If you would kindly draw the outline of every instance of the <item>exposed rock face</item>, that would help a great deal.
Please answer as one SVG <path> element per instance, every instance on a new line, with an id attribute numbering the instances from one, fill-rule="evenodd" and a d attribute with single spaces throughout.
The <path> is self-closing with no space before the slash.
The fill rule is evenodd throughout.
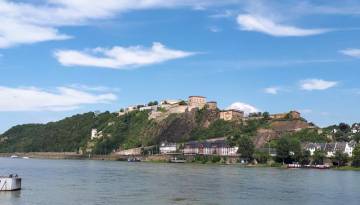
<path id="1" fill-rule="evenodd" d="M 175 114 L 171 115 L 167 118 L 159 123 L 159 129 L 157 134 L 159 137 L 158 136 L 159 141 L 163 141 L 176 142 L 185 140 L 190 137 L 189 136 L 190 132 L 196 127 L 195 113 L 193 112 L 188 112 L 181 114 L 177 115 Z"/>
<path id="2" fill-rule="evenodd" d="M 271 122 L 270 126 L 274 131 L 282 133 L 285 132 L 291 132 L 298 131 L 305 128 L 309 128 L 310 127 L 309 123 L 306 122 L 301 120 L 289 120 L 287 121 L 275 121 Z"/>
<path id="3" fill-rule="evenodd" d="M 285 134 L 288 133 L 299 131 L 303 129 L 310 128 L 311 126 L 310 124 L 304 121 L 300 120 L 283 120 L 281 121 L 274 121 L 270 123 L 270 129 L 259 129 L 254 139 L 254 143 L 257 149 L 258 148 L 263 147 L 267 142 L 279 138 Z"/>
<path id="4" fill-rule="evenodd" d="M 275 131 L 271 129 L 259 129 L 254 139 L 254 143 L 257 149 L 258 148 L 263 147 L 263 145 L 267 143 L 269 141 L 276 139 L 280 137 L 280 134 Z"/>

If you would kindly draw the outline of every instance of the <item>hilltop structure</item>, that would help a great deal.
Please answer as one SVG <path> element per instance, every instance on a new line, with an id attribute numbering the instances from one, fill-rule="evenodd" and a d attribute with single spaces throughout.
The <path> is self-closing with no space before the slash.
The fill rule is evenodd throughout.
<path id="1" fill-rule="evenodd" d="M 238 121 L 243 119 L 244 117 L 244 112 L 239 110 L 232 109 L 228 110 L 220 111 L 220 119 L 224 120 L 225 121 L 232 121 L 236 120 Z"/>

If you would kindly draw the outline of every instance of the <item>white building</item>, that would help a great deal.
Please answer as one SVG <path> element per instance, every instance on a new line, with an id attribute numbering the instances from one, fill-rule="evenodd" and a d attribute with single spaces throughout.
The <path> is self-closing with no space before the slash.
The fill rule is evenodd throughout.
<path id="1" fill-rule="evenodd" d="M 98 132 L 97 129 L 92 129 L 91 132 L 91 140 L 96 139 L 102 138 L 103 136 L 102 131 Z"/>
<path id="2" fill-rule="evenodd" d="M 317 150 L 324 151 L 327 157 L 334 157 L 336 152 L 340 152 L 346 154 L 350 157 L 352 157 L 352 154 L 356 144 L 355 142 L 337 142 L 335 143 L 308 143 L 304 145 L 304 149 L 309 151 L 311 155 L 312 156 L 313 156 L 315 151 Z"/>
<path id="3" fill-rule="evenodd" d="M 228 144 L 225 140 L 219 140 L 217 141 L 194 142 L 190 142 L 185 144 L 183 152 L 186 155 L 208 155 L 229 156 L 237 156 L 238 147 L 233 147 Z"/>
<path id="4" fill-rule="evenodd" d="M 160 153 L 162 154 L 175 153 L 177 150 L 177 144 L 175 143 L 167 143 L 163 142 L 163 144 L 162 142 L 160 146 L 159 150 L 160 148 Z"/>
<path id="5" fill-rule="evenodd" d="M 140 106 L 139 111 L 157 111 L 158 106 L 156 105 L 152 106 L 147 106 L 141 107 Z"/>

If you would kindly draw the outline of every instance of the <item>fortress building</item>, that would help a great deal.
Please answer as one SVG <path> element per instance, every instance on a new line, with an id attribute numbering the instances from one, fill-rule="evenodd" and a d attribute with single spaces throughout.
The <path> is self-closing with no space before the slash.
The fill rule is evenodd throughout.
<path id="1" fill-rule="evenodd" d="M 188 101 L 188 106 L 191 108 L 199 108 L 199 109 L 203 108 L 206 104 L 206 97 L 200 96 L 189 96 Z"/>
<path id="2" fill-rule="evenodd" d="M 220 112 L 220 119 L 223 119 L 224 121 L 241 120 L 242 120 L 244 116 L 244 112 L 242 111 L 232 109 L 230 110 L 225 110 Z"/>

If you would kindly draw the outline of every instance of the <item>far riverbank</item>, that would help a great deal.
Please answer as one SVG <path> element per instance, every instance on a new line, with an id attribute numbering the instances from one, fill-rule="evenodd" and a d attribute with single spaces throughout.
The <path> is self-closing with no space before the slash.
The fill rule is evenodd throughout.
<path id="1" fill-rule="evenodd" d="M 9 158 L 12 156 L 16 156 L 19 158 L 29 158 L 40 159 L 61 160 L 96 160 L 119 161 L 127 161 L 130 156 L 110 155 L 84 155 L 73 152 L 36 152 L 22 153 L 18 152 L 16 153 L 0 153 L 0 158 Z M 230 163 L 218 162 L 214 163 L 212 162 L 208 162 L 204 163 L 200 161 L 193 161 L 188 159 L 186 163 L 206 164 L 219 165 L 241 165 L 241 167 L 252 168 L 276 168 L 287 169 L 287 166 L 278 163 L 258 164 L 249 164 L 245 165 L 245 164 L 238 163 L 234 160 Z M 137 156 L 142 162 L 157 163 L 168 163 L 173 156 L 167 155 L 151 155 L 149 156 Z M 360 171 L 360 167 L 343 166 L 345 167 L 331 167 L 330 169 L 334 170 L 345 171 Z"/>

